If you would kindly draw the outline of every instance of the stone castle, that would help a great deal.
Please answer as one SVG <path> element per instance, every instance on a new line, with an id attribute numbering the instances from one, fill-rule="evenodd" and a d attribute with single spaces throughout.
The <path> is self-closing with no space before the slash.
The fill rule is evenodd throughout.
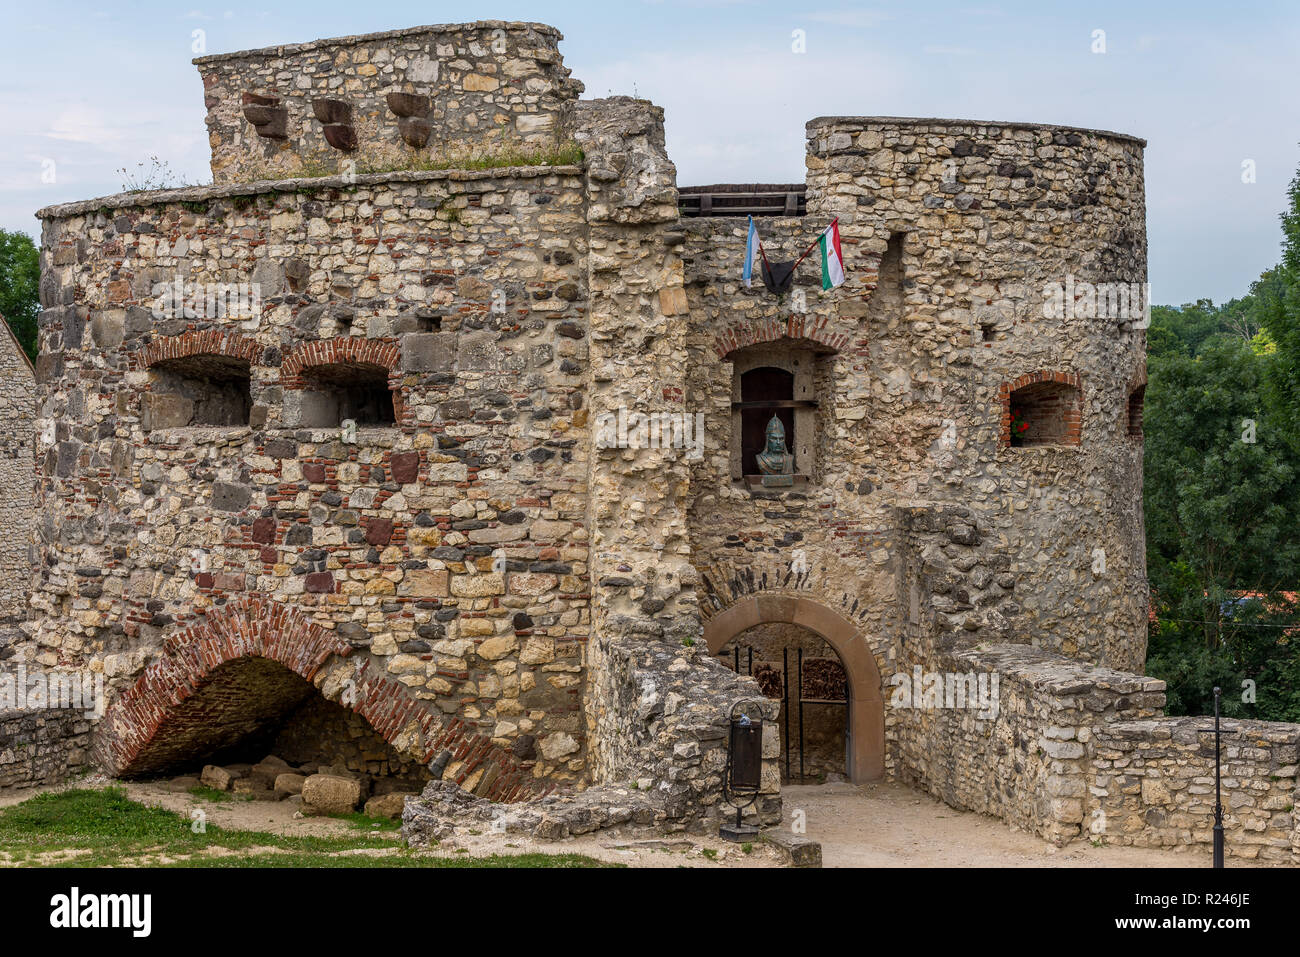
<path id="1" fill-rule="evenodd" d="M 30 668 L 102 674 L 108 702 L 103 717 L 0 718 L 0 732 L 40 745 L 0 766 L 0 784 L 31 783 L 89 764 L 126 778 L 182 771 L 219 759 L 275 753 L 425 789 L 405 806 L 408 835 L 416 844 L 456 816 L 507 816 L 509 828 L 554 836 L 624 823 L 693 826 L 718 812 L 732 704 L 759 698 L 764 717 L 761 823 L 780 820 L 780 785 L 802 773 L 901 781 L 1060 842 L 1100 832 L 1116 843 L 1191 844 L 1209 840 L 1204 738 L 1183 719 L 1162 718 L 1163 683 L 1143 677 L 1147 607 L 1141 481 L 1145 335 L 1136 293 L 1147 277 L 1142 141 L 1126 135 L 1038 124 L 870 117 L 820 117 L 807 123 L 806 184 L 679 189 L 657 106 L 627 97 L 586 100 L 558 54 L 559 32 L 540 24 L 479 21 L 200 57 L 214 185 L 115 196 L 42 209 L 42 313 L 32 442 L 36 479 L 26 609 L 1 654 Z M 1234 722 L 1237 854 L 1295 861 L 1296 728 Z M 771 258 L 791 260 L 838 218 L 848 281 L 826 292 L 815 256 L 781 297 L 741 281 L 748 209 Z M 795 464 L 789 488 L 756 482 L 755 456 L 771 417 L 781 419 Z M 973 690 L 995 675 L 991 710 L 952 702 L 953 680 Z"/>

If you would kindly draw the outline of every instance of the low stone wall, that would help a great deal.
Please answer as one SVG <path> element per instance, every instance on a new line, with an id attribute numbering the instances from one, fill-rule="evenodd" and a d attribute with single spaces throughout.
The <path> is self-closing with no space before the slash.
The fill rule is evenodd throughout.
<path id="1" fill-rule="evenodd" d="M 1214 754 L 1213 719 L 1197 716 L 1111 723 L 1096 728 L 1090 756 L 1089 829 L 1110 844 L 1150 847 L 1212 844 L 1215 799 Z M 1300 831 L 1294 809 L 1300 792 L 1296 761 L 1300 755 L 1300 724 L 1227 720 L 1222 722 L 1221 772 L 1226 856 L 1263 862 L 1300 863 Z"/>
<path id="2" fill-rule="evenodd" d="M 635 783 L 642 790 L 653 790 L 663 796 L 670 819 L 684 818 L 704 813 L 721 802 L 729 741 L 730 712 L 735 702 L 749 698 L 759 703 L 764 719 L 762 788 L 753 810 L 761 824 L 780 820 L 778 702 L 764 697 L 755 681 L 736 673 L 710 656 L 701 642 L 689 647 L 636 636 L 611 638 L 603 636 L 592 640 L 588 650 L 602 659 L 599 667 L 592 666 L 587 707 L 593 764 L 591 770 L 593 781 L 599 784 Z"/>
<path id="3" fill-rule="evenodd" d="M 0 711 L 0 789 L 33 787 L 60 783 L 88 765 L 91 722 L 81 710 L 51 709 L 17 709 Z"/>
<path id="4" fill-rule="evenodd" d="M 1061 845 L 1080 837 L 1115 845 L 1154 847 L 1210 847 L 1215 799 L 1213 719 L 1201 716 L 1163 718 L 1164 683 L 1157 679 L 1093 667 L 1027 646 L 1003 645 L 951 652 L 940 666 L 955 674 L 997 675 L 997 713 L 981 712 L 971 707 L 895 707 L 899 778 L 928 791 L 954 807 L 992 815 Z M 1229 857 L 1272 863 L 1300 863 L 1300 830 L 1294 810 L 1300 791 L 1300 724 L 1224 720 L 1221 758 L 1226 852 Z"/>
<path id="5" fill-rule="evenodd" d="M 408 800 L 403 817 L 403 837 L 413 846 L 425 846 L 462 828 L 490 826 L 505 833 L 526 833 L 540 840 L 556 840 L 611 827 L 652 827 L 661 832 L 701 831 L 713 825 L 721 814 L 735 813 L 723 800 L 731 707 L 741 699 L 758 700 L 764 721 L 762 785 L 758 800 L 743 812 L 748 822 L 767 825 L 780 822 L 778 702 L 764 698 L 753 680 L 735 673 L 709 656 L 702 643 L 688 646 L 638 635 L 594 638 L 588 649 L 600 662 L 589 661 L 588 718 L 593 788 L 548 795 L 531 801 L 505 805 L 478 798 L 448 781 L 431 781 L 419 799 Z"/>
<path id="6" fill-rule="evenodd" d="M 975 708 L 896 708 L 899 776 L 907 783 L 923 788 L 954 807 L 990 814 L 1061 845 L 1083 834 L 1091 775 L 1091 742 L 1095 727 L 1110 721 L 1154 717 L 1165 702 L 1163 681 L 1094 667 L 1027 646 L 1001 645 L 982 649 L 955 651 L 939 667 L 955 674 L 985 674 L 998 677 L 997 714 L 983 719 Z"/>

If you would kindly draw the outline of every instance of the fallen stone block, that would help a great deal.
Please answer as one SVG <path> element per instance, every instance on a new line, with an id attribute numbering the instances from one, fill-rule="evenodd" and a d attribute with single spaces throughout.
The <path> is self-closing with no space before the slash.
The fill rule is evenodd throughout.
<path id="1" fill-rule="evenodd" d="M 203 767 L 200 777 L 201 784 L 219 791 L 229 791 L 237 776 L 225 768 L 213 765 Z"/>
<path id="2" fill-rule="evenodd" d="M 307 776 L 293 772 L 287 772 L 279 775 L 274 779 L 273 788 L 277 795 L 282 799 L 289 796 L 301 794 Z"/>
<path id="3" fill-rule="evenodd" d="M 302 788 L 302 796 L 305 807 L 322 814 L 346 814 L 355 811 L 361 799 L 361 784 L 354 778 L 343 777 L 333 774 L 316 774 L 306 779 Z"/>
<path id="4" fill-rule="evenodd" d="M 366 816 L 391 820 L 401 818 L 407 797 L 415 797 L 415 793 L 405 792 L 390 792 L 390 793 L 371 798 L 365 803 L 364 812 Z"/>
<path id="5" fill-rule="evenodd" d="M 767 830 L 760 833 L 759 839 L 777 849 L 787 866 L 799 868 L 820 868 L 822 864 L 822 852 L 820 842 L 781 830 Z"/>

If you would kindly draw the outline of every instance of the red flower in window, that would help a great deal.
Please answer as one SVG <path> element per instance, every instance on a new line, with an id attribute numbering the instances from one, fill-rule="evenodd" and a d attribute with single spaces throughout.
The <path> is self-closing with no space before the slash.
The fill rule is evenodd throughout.
<path id="1" fill-rule="evenodd" d="M 1011 431 L 1013 435 L 1022 433 L 1028 429 L 1029 423 L 1024 419 L 1023 410 L 1013 408 L 1011 411 Z"/>

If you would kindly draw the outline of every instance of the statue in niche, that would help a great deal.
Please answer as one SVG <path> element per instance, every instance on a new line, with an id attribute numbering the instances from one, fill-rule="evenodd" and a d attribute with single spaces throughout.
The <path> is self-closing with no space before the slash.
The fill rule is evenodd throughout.
<path id="1" fill-rule="evenodd" d="M 787 449 L 784 425 L 777 416 L 773 415 L 766 428 L 766 439 L 764 451 L 760 452 L 756 457 L 759 470 L 762 475 L 761 484 L 766 487 L 784 487 L 793 486 L 794 457 Z"/>

